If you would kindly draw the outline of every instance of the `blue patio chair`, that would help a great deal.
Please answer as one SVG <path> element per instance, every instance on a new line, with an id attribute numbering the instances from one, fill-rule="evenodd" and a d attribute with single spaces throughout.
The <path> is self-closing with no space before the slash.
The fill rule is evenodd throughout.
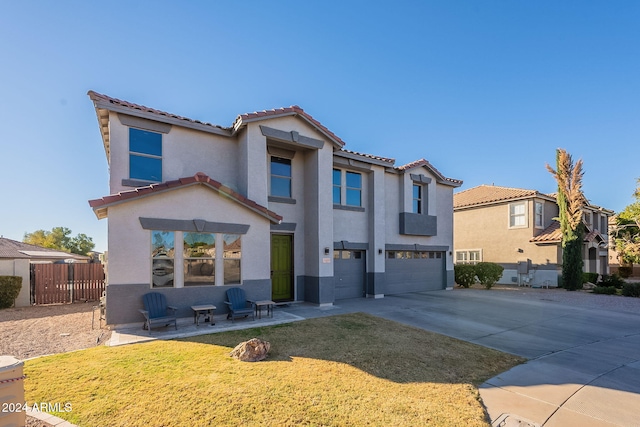
<path id="1" fill-rule="evenodd" d="M 177 319 L 176 314 L 177 308 L 172 306 L 168 306 L 165 295 L 158 292 L 151 292 L 143 295 L 144 310 L 138 310 L 145 316 L 145 322 L 142 329 L 149 330 L 154 327 L 161 327 L 173 324 L 177 331 Z"/>
<path id="2" fill-rule="evenodd" d="M 240 288 L 235 287 L 227 290 L 226 294 L 228 301 L 225 302 L 229 309 L 227 319 L 231 319 L 232 323 L 236 317 L 246 317 L 251 315 L 253 320 L 255 320 L 255 310 L 253 304 L 249 301 L 246 298 L 244 290 Z"/>

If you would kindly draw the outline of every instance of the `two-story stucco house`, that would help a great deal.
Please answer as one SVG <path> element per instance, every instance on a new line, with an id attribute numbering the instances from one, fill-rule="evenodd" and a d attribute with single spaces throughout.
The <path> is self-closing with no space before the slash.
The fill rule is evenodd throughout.
<path id="1" fill-rule="evenodd" d="M 275 301 L 304 301 L 327 306 L 339 299 L 451 288 L 453 284 L 453 190 L 463 182 L 445 177 L 425 159 L 397 167 L 392 159 L 345 150 L 343 141 L 298 106 L 239 115 L 229 128 L 208 124 L 92 92 L 88 94 L 95 106 L 110 173 L 110 195 L 89 202 L 98 218 L 108 218 L 107 323 L 141 322 L 142 295 L 152 290 L 165 293 L 170 303 L 180 308 L 179 315 L 190 316 L 189 305 L 211 303 L 224 310 L 225 291 L 230 286 L 242 286 L 250 299 L 271 299 Z"/>
<path id="2" fill-rule="evenodd" d="M 488 185 L 480 186 L 458 192 L 454 196 L 454 263 L 496 262 L 505 268 L 500 283 L 515 283 L 536 286 L 544 285 L 557 286 L 562 267 L 562 254 L 560 226 L 557 220 L 559 209 L 554 194 L 544 194 L 537 191 Z M 586 229 L 583 250 L 584 271 L 609 275 L 608 254 L 608 219 L 614 212 L 588 203 L 584 208 L 583 221 Z"/>

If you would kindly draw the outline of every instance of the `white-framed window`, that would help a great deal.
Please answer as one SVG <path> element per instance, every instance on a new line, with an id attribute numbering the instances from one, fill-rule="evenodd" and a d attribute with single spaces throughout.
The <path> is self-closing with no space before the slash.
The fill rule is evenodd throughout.
<path id="1" fill-rule="evenodd" d="M 211 233 L 183 232 L 183 241 L 184 287 L 191 286 L 215 285 L 215 269 L 216 247 L 216 235 Z"/>
<path id="2" fill-rule="evenodd" d="M 175 232 L 170 231 L 152 231 L 151 236 L 151 259 L 152 281 L 151 285 L 153 288 L 174 287 Z"/>
<path id="3" fill-rule="evenodd" d="M 349 206 L 362 207 L 362 175 L 359 173 L 348 171 L 346 171 L 346 204 Z"/>
<path id="4" fill-rule="evenodd" d="M 482 249 L 475 249 L 471 250 L 455 250 L 455 264 L 477 264 L 478 262 L 482 262 Z"/>
<path id="5" fill-rule="evenodd" d="M 527 227 L 527 219 L 526 202 L 522 201 L 509 204 L 509 228 L 518 228 Z"/>
<path id="6" fill-rule="evenodd" d="M 242 253 L 241 236 L 236 234 L 223 234 L 223 241 L 224 245 L 223 249 L 224 269 L 224 284 L 237 284 L 241 283 L 241 263 Z"/>
<path id="7" fill-rule="evenodd" d="M 278 197 L 291 198 L 292 196 L 292 174 L 291 159 L 273 156 L 271 156 L 270 165 L 270 195 Z"/>
<path id="8" fill-rule="evenodd" d="M 333 205 L 342 205 L 359 208 L 362 207 L 362 174 L 357 172 L 347 171 L 337 169 L 333 169 Z"/>
<path id="9" fill-rule="evenodd" d="M 151 234 L 151 249 L 152 287 L 181 287 L 241 284 L 242 236 L 235 234 L 188 232 L 174 231 L 159 231 L 153 230 Z M 178 270 L 178 276 L 174 277 L 174 265 L 182 266 L 182 275 Z M 221 258 L 215 254 L 222 254 Z"/>
<path id="10" fill-rule="evenodd" d="M 535 218 L 534 223 L 536 228 L 543 228 L 544 226 L 544 206 L 543 202 L 540 202 L 536 201 L 534 205 L 534 210 Z"/>
<path id="11" fill-rule="evenodd" d="M 423 190 L 424 186 L 419 184 L 414 183 L 412 188 L 412 192 L 413 204 L 412 209 L 413 213 L 420 214 L 424 213 L 423 207 L 424 201 L 423 194 Z"/>
<path id="12" fill-rule="evenodd" d="M 162 182 L 162 134 L 154 132 L 133 128 L 129 128 L 129 175 L 130 179 L 137 179 L 147 181 L 158 182 Z"/>
<path id="13" fill-rule="evenodd" d="M 333 204 L 340 205 L 342 201 L 342 171 L 338 169 L 333 169 L 333 173 L 332 177 L 333 181 Z"/>

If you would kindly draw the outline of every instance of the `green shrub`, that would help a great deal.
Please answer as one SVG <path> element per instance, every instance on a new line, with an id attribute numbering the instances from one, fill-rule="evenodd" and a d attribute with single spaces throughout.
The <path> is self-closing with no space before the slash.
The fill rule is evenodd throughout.
<path id="1" fill-rule="evenodd" d="M 620 277 L 625 278 L 629 278 L 631 275 L 633 271 L 633 267 L 631 266 L 620 266 L 618 269 L 618 273 Z"/>
<path id="2" fill-rule="evenodd" d="M 601 286 L 611 287 L 612 286 L 616 288 L 617 289 L 621 289 L 622 287 L 625 283 L 625 281 L 620 278 L 621 277 L 616 274 L 612 274 L 614 275 L 603 275 L 602 277 L 602 281 L 598 284 Z"/>
<path id="3" fill-rule="evenodd" d="M 583 272 L 582 275 L 582 283 L 587 283 L 587 282 L 591 283 L 596 284 L 598 279 L 598 273 L 587 272 Z"/>
<path id="4" fill-rule="evenodd" d="M 454 266 L 454 270 L 455 282 L 459 285 L 468 288 L 475 283 L 476 274 L 474 265 L 464 264 L 459 264 Z"/>
<path id="5" fill-rule="evenodd" d="M 616 294 L 616 288 L 612 286 L 598 286 L 593 289 L 593 293 L 597 294 L 614 295 Z"/>
<path id="6" fill-rule="evenodd" d="M 475 272 L 478 279 L 483 286 L 487 289 L 491 289 L 492 286 L 501 278 L 504 268 L 496 263 L 486 262 L 481 262 L 475 265 Z"/>
<path id="7" fill-rule="evenodd" d="M 22 277 L 16 276 L 0 276 L 0 309 L 4 308 L 8 308 L 13 306 L 15 301 L 19 294 L 22 286 Z"/>
<path id="8" fill-rule="evenodd" d="M 622 288 L 622 295 L 630 297 L 640 297 L 640 283 L 625 283 Z"/>

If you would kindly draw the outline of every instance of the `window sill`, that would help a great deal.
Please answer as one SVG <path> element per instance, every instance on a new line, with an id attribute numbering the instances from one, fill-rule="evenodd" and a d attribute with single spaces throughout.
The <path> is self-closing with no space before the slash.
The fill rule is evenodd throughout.
<path id="1" fill-rule="evenodd" d="M 153 184 L 159 183 L 161 181 L 151 181 L 136 179 L 123 179 L 121 183 L 123 186 L 130 187 L 137 187 L 135 188 L 147 186 Z"/>
<path id="2" fill-rule="evenodd" d="M 295 199 L 291 198 L 274 196 L 268 196 L 268 200 L 269 202 L 278 203 L 291 204 L 295 204 L 297 203 Z"/>
<path id="3" fill-rule="evenodd" d="M 334 204 L 333 207 L 334 209 L 341 210 L 351 211 L 358 212 L 365 212 L 365 208 L 357 206 L 342 205 Z"/>

